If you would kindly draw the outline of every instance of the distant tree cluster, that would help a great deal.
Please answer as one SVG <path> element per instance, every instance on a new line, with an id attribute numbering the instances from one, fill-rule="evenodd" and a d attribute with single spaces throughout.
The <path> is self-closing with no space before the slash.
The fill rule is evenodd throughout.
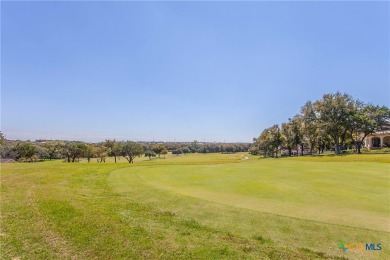
<path id="1" fill-rule="evenodd" d="M 89 143 L 77 141 L 68 141 L 36 140 L 35 142 L 27 141 L 17 141 L 7 140 L 0 131 L 0 154 L 1 158 L 7 158 L 22 161 L 34 162 L 44 160 L 62 159 L 67 162 L 78 162 L 82 158 L 86 158 L 89 163 L 93 158 L 98 162 L 102 163 L 106 162 L 107 157 L 113 157 L 115 164 L 119 158 L 125 158 L 129 163 L 133 163 L 135 158 L 143 155 L 151 160 L 154 157 L 164 158 L 170 151 L 175 155 L 193 153 L 226 153 L 243 152 L 248 151 L 250 144 L 231 144 L 209 143 L 200 143 L 196 141 L 189 143 L 140 143 L 129 141 L 125 141 L 108 140 L 98 143 Z"/>
<path id="2" fill-rule="evenodd" d="M 124 142 L 117 142 L 114 140 L 107 140 L 104 142 L 94 144 L 75 141 L 62 141 L 38 140 L 34 142 L 28 141 L 16 141 L 6 140 L 1 132 L 0 134 L 1 138 L 0 154 L 1 158 L 8 158 L 20 161 L 26 161 L 33 162 L 41 160 L 63 159 L 67 162 L 76 162 L 80 161 L 80 158 L 86 158 L 89 163 L 91 159 L 94 158 L 99 162 L 105 162 L 107 157 L 111 156 L 115 158 L 115 162 L 117 162 L 117 158 L 121 156 L 125 158 L 129 163 L 133 163 L 135 157 L 140 157 L 144 152 L 142 145 L 138 143 L 130 141 Z"/>
<path id="3" fill-rule="evenodd" d="M 319 153 L 323 153 L 325 149 L 334 149 L 336 154 L 340 154 L 348 147 L 354 146 L 357 153 L 361 153 L 361 148 L 366 137 L 370 134 L 380 131 L 389 126 L 390 114 L 390 110 L 385 106 L 376 106 L 371 104 L 367 104 L 355 99 L 349 95 L 338 92 L 334 94 L 325 94 L 321 99 L 314 102 L 308 101 L 301 109 L 300 113 L 291 118 L 286 122 L 279 125 L 276 124 L 264 130 L 258 138 L 254 138 L 254 142 L 249 151 L 253 154 L 261 154 L 267 157 L 277 157 L 280 150 L 287 150 L 290 157 L 294 149 L 303 155 L 305 149 L 312 155 L 316 149 Z"/>
<path id="4" fill-rule="evenodd" d="M 178 155 L 178 154 L 201 153 L 230 153 L 243 152 L 247 152 L 251 144 L 241 143 L 201 143 L 196 140 L 190 143 L 180 143 L 182 144 L 173 143 L 168 146 L 172 153 Z"/>

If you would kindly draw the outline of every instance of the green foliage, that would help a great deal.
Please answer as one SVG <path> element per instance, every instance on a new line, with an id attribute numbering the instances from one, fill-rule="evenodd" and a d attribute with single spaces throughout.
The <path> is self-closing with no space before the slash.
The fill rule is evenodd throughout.
<path id="1" fill-rule="evenodd" d="M 295 146 L 301 145 L 301 152 L 303 152 L 303 129 L 302 131 L 303 120 L 301 115 L 295 115 L 291 121 L 293 134 L 293 142 Z"/>
<path id="2" fill-rule="evenodd" d="M 114 139 L 115 140 L 107 140 L 104 142 L 104 146 L 108 148 L 107 153 L 108 156 L 110 156 L 114 157 L 115 164 L 117 161 L 117 157 L 121 156 L 123 148 L 123 144 L 122 142 L 118 142 Z"/>
<path id="3" fill-rule="evenodd" d="M 156 154 L 154 155 L 158 155 L 160 158 L 161 152 L 166 148 L 162 145 L 155 145 L 152 147 L 152 151 Z"/>
<path id="4" fill-rule="evenodd" d="M 199 145 L 197 140 L 195 140 L 191 143 L 190 148 L 191 152 L 194 153 L 198 151 Z"/>
<path id="5" fill-rule="evenodd" d="M 150 150 L 146 150 L 144 155 L 146 156 L 144 157 L 149 157 L 150 161 L 151 159 L 151 157 L 156 157 L 156 153 L 155 152 Z"/>
<path id="6" fill-rule="evenodd" d="M 134 158 L 139 157 L 144 153 L 143 149 L 141 145 L 137 143 L 130 141 L 128 141 L 123 144 L 122 149 L 121 155 L 127 159 L 129 163 L 133 163 L 134 162 Z"/>
<path id="7" fill-rule="evenodd" d="M 90 159 L 95 156 L 96 156 L 96 148 L 95 146 L 90 144 L 89 146 L 88 144 L 84 152 L 84 155 L 87 159 L 89 163 L 90 161 Z"/>
<path id="8" fill-rule="evenodd" d="M 301 109 L 302 120 L 302 124 L 303 138 L 306 143 L 308 143 L 310 151 L 310 154 L 313 154 L 317 140 L 319 128 L 317 124 L 317 121 L 316 112 L 313 105 L 309 100 Z"/>
<path id="9" fill-rule="evenodd" d="M 166 143 L 165 145 L 170 151 L 181 150 L 183 154 L 191 153 L 225 153 L 246 152 L 249 150 L 250 144 L 246 143 L 200 143 L 196 140 L 190 143 Z"/>
<path id="10" fill-rule="evenodd" d="M 19 158 L 17 159 L 24 160 L 28 160 L 32 162 L 34 160 L 34 156 L 36 155 L 37 150 L 35 146 L 35 145 L 29 142 L 19 142 L 16 147 L 19 155 Z"/>
<path id="11" fill-rule="evenodd" d="M 85 143 L 81 142 L 66 142 L 61 144 L 61 152 L 66 159 L 67 162 L 75 162 L 79 161 L 80 158 L 84 156 L 86 149 L 87 151 L 87 146 Z"/>
<path id="12" fill-rule="evenodd" d="M 15 160 L 19 158 L 19 156 L 18 151 L 16 146 L 17 144 L 16 142 L 12 142 L 6 139 L 2 132 L 0 132 L 0 158 L 6 158 L 15 159 Z"/>
<path id="13" fill-rule="evenodd" d="M 44 143 L 43 144 L 42 146 L 46 149 L 47 155 L 49 160 L 60 158 L 60 153 L 61 143 L 56 141 L 48 141 Z"/>
<path id="14" fill-rule="evenodd" d="M 293 127 L 294 127 L 293 123 L 291 119 L 288 120 L 290 121 L 286 123 L 282 123 L 281 130 L 281 131 L 283 138 L 283 147 L 288 150 L 290 157 L 292 154 L 292 150 L 295 145 L 296 147 L 295 134 Z"/>
<path id="15" fill-rule="evenodd" d="M 258 155 L 260 151 L 259 147 L 258 147 L 257 143 L 255 143 L 250 147 L 249 152 L 250 154 L 254 155 Z"/>
<path id="16" fill-rule="evenodd" d="M 371 105 L 372 104 L 365 105 L 361 103 L 357 103 L 356 110 L 353 115 L 351 127 L 350 136 L 356 146 L 356 149 L 359 154 L 362 145 L 365 139 L 368 135 L 376 132 L 377 131 L 381 131 L 383 126 L 384 126 L 389 122 L 390 118 L 390 109 L 384 106 L 383 107 Z"/>
<path id="17" fill-rule="evenodd" d="M 275 125 L 271 127 L 264 130 L 261 134 L 257 140 L 258 148 L 262 151 L 264 156 L 267 157 L 278 157 L 278 153 L 282 144 L 283 141 L 282 136 L 280 129 L 278 125 Z"/>
<path id="18" fill-rule="evenodd" d="M 165 147 L 161 152 L 162 155 L 163 153 L 164 157 L 165 159 L 165 157 L 168 153 L 168 151 Z"/>
<path id="19" fill-rule="evenodd" d="M 6 140 L 4 135 L 0 130 L 0 144 L 1 146 L 5 144 L 6 142 Z"/>
<path id="20" fill-rule="evenodd" d="M 187 154 L 191 152 L 191 151 L 188 147 L 184 147 L 181 149 L 184 154 Z"/>
<path id="21" fill-rule="evenodd" d="M 352 118 L 356 109 L 356 102 L 351 96 L 347 94 L 342 94 L 338 92 L 334 94 L 325 94 L 322 99 L 315 102 L 314 105 L 315 109 L 318 114 L 318 126 L 326 131 L 333 139 L 335 143 L 335 150 L 336 154 L 340 154 L 340 144 L 343 145 L 343 140 L 340 138 L 345 138 L 349 129 L 351 129 L 352 123 Z"/>
<path id="22" fill-rule="evenodd" d="M 341 154 L 343 150 L 354 145 L 358 154 L 360 152 L 361 146 L 368 135 L 381 130 L 386 126 L 390 126 L 390 109 L 384 106 L 376 106 L 369 104 L 365 104 L 355 99 L 351 96 L 345 93 L 336 92 L 335 94 L 325 94 L 321 99 L 314 102 L 308 101 L 301 109 L 301 113 L 295 116 L 286 123 L 283 123 L 281 127 L 282 137 L 282 143 L 281 148 L 287 149 L 290 157 L 294 148 L 300 146 L 302 156 L 305 147 L 309 149 L 309 153 L 313 154 L 316 148 L 319 153 L 323 153 L 325 149 L 330 149 L 333 145 L 336 154 Z M 263 147 L 259 147 L 259 138 L 254 146 L 260 148 L 267 154 L 275 154 L 269 149 L 270 138 L 263 131 L 261 143 L 263 143 Z M 256 147 L 251 150 L 255 151 Z"/>
<path id="23" fill-rule="evenodd" d="M 172 151 L 172 154 L 177 155 L 178 155 L 183 153 L 181 149 L 176 149 Z"/>
<path id="24" fill-rule="evenodd" d="M 98 145 L 96 148 L 96 157 L 98 158 L 97 161 L 101 163 L 105 161 L 109 153 L 109 148 L 105 147 L 107 146 L 102 145 Z"/>

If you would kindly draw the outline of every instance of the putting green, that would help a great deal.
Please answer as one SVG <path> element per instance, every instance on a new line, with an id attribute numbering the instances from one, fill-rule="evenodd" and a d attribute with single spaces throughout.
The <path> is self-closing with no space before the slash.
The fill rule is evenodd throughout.
<path id="1" fill-rule="evenodd" d="M 116 179 L 115 184 L 119 189 L 124 189 L 135 175 L 153 188 L 178 194 L 252 210 L 313 221 L 390 232 L 390 224 L 388 218 L 390 211 L 390 206 L 388 202 L 390 193 L 389 186 L 389 164 L 372 162 L 333 162 L 303 161 L 291 159 L 270 160 L 251 160 L 240 163 L 233 163 L 214 165 L 183 165 L 147 166 L 122 169 L 114 172 L 112 177 Z"/>

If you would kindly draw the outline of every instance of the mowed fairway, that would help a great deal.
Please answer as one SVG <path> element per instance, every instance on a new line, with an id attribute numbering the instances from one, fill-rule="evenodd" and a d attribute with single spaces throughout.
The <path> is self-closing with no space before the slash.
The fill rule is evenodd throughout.
<path id="1" fill-rule="evenodd" d="M 234 163 L 218 165 L 189 165 L 157 167 L 159 166 L 144 167 L 134 172 L 137 176 L 155 188 L 179 194 L 257 211 L 335 224 L 339 224 L 390 232 L 388 196 L 389 192 L 389 165 L 382 163 L 364 163 L 356 162 L 352 163 L 338 162 L 304 162 L 292 159 L 266 160 L 253 160 L 243 163 Z M 120 185 L 126 185 L 126 178 L 131 178 L 124 170 L 114 173 L 115 178 L 121 178 Z"/>
<path id="2" fill-rule="evenodd" d="M 243 160 L 242 154 L 194 154 L 183 156 L 170 156 L 166 159 L 157 159 L 150 161 L 140 157 L 133 166 L 123 162 L 115 164 L 82 163 L 70 164 L 59 161 L 39 163 L 19 163 L 2 165 L 1 176 L 1 248 L 2 258 L 36 259 L 41 258 L 54 259 L 85 258 L 111 259 L 134 258 L 154 259 L 159 258 L 204 259 L 219 258 L 242 259 L 317 259 L 321 258 L 390 259 L 390 155 L 361 155 L 266 159 L 255 157 Z M 354 251 L 340 252 L 337 247 L 340 241 L 347 243 L 382 243 L 382 251 Z"/>

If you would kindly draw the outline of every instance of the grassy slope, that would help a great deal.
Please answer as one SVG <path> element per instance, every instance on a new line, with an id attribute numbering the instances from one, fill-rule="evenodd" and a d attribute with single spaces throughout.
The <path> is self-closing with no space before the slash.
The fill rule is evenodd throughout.
<path id="1" fill-rule="evenodd" d="M 275 166 L 275 160 L 265 160 L 255 163 L 248 162 L 236 164 L 210 165 L 188 165 L 159 167 L 144 167 L 137 171 L 137 175 L 149 184 L 157 188 L 180 194 L 249 209 L 322 222 L 352 226 L 389 232 L 388 218 L 390 210 L 387 204 L 378 202 L 385 201 L 389 195 L 388 174 L 388 164 L 378 163 L 357 163 L 327 162 L 325 167 L 322 162 L 297 162 L 293 160 L 279 160 Z M 127 182 L 126 178 L 131 178 L 129 174 L 119 173 L 123 184 Z"/>
<path id="2" fill-rule="evenodd" d="M 141 172 L 150 170 L 153 163 L 159 173 L 175 164 L 179 169 L 183 163 L 187 165 L 218 164 L 240 161 L 240 155 L 193 155 L 162 160 L 145 161 L 140 160 L 129 168 L 126 163 L 112 164 L 67 164 L 58 161 L 32 164 L 12 164 L 2 165 L 1 188 L 1 249 L 3 258 L 19 257 L 26 258 L 135 258 L 170 258 L 175 257 L 216 258 L 315 258 L 344 256 L 351 257 L 362 256 L 351 252 L 344 255 L 336 250 L 338 241 L 353 242 L 382 242 L 384 250 L 380 252 L 369 252 L 366 257 L 379 257 L 385 259 L 389 256 L 389 232 L 336 225 L 265 213 L 214 202 L 212 196 L 208 201 L 192 197 L 178 195 L 175 190 L 165 191 L 146 182 Z M 252 159 L 239 164 L 219 165 L 229 167 L 241 165 L 250 166 Z M 271 163 L 278 167 L 279 162 L 291 159 L 283 159 Z M 260 160 L 257 164 L 272 162 L 274 160 Z M 348 157 L 337 157 L 336 160 L 347 160 Z M 383 204 L 388 206 L 388 195 Z"/>

